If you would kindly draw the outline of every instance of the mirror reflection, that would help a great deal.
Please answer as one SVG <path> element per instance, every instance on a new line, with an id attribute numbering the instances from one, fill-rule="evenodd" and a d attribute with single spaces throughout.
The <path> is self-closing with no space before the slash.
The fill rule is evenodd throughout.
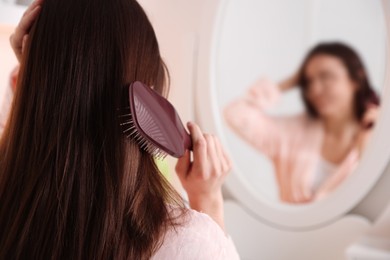
<path id="1" fill-rule="evenodd" d="M 356 169 L 373 131 L 380 108 L 380 90 L 383 84 L 384 74 L 385 40 L 384 20 L 379 1 L 302 1 L 297 5 L 280 0 L 272 2 L 246 0 L 238 2 L 231 1 L 227 6 L 218 46 L 217 83 L 220 110 L 224 120 L 228 145 L 234 157 L 238 169 L 255 191 L 264 196 L 285 203 L 308 203 L 322 199 L 341 185 Z M 348 11 L 348 20 L 344 15 Z"/>

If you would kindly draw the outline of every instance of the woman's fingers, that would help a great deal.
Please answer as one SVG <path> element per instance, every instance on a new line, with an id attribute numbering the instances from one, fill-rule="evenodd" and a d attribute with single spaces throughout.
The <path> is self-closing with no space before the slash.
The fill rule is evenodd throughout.
<path id="1" fill-rule="evenodd" d="M 24 52 L 26 44 L 27 44 L 28 36 L 29 35 L 24 35 L 23 39 L 22 48 L 22 54 Z"/>
<path id="2" fill-rule="evenodd" d="M 10 84 L 12 88 L 14 92 L 15 91 L 16 91 L 17 82 L 18 78 L 19 72 L 20 67 L 18 65 L 17 68 L 16 66 L 12 72 L 11 71 Z"/>
<path id="3" fill-rule="evenodd" d="M 208 173 L 213 174 L 218 176 L 221 170 L 221 166 L 219 157 L 217 153 L 216 147 L 215 138 L 213 135 L 209 134 L 204 134 L 205 139 L 207 143 L 207 154 L 209 161 L 209 165 L 211 168 L 211 172 Z M 210 176 L 205 176 L 206 178 Z"/>
<path id="4" fill-rule="evenodd" d="M 199 126 L 194 123 L 189 123 L 187 125 L 191 135 L 193 143 L 193 161 L 191 161 L 190 154 L 187 150 L 186 154 L 178 160 L 176 167 L 176 171 L 182 181 L 188 182 L 191 180 L 197 180 L 201 182 L 209 182 L 209 185 L 214 182 L 218 182 L 222 181 L 224 176 L 228 173 L 231 168 L 231 163 L 230 159 L 219 140 L 216 136 L 209 134 L 203 134 Z"/>
<path id="5" fill-rule="evenodd" d="M 219 139 L 217 138 L 215 138 L 216 145 L 218 157 L 220 158 L 222 170 L 225 174 L 226 173 L 230 170 L 231 166 L 231 163 L 229 158 L 226 154 Z"/>
<path id="6" fill-rule="evenodd" d="M 194 123 L 191 122 L 187 124 L 187 125 L 190 132 L 193 144 L 193 155 L 194 167 L 199 167 L 201 171 L 202 171 L 206 170 L 204 169 L 207 164 L 207 143 L 199 126 Z"/>
<path id="7" fill-rule="evenodd" d="M 175 169 L 180 179 L 184 180 L 187 176 L 190 171 L 191 164 L 190 157 L 190 153 L 187 149 L 185 153 L 182 157 L 178 159 Z"/>
<path id="8" fill-rule="evenodd" d="M 43 1 L 44 0 L 36 0 L 31 3 L 31 4 L 26 10 L 23 15 L 23 17 L 27 15 L 32 12 L 35 8 L 36 7 L 41 5 Z"/>
<path id="9" fill-rule="evenodd" d="M 24 14 L 18 25 L 15 30 L 15 32 L 11 35 L 10 40 L 11 45 L 16 55 L 18 60 L 21 61 L 22 53 L 27 40 L 27 36 L 33 24 L 40 12 L 41 8 L 42 0 L 35 0 L 29 7 Z"/>
<path id="10" fill-rule="evenodd" d="M 223 153 L 226 161 L 228 165 L 229 170 L 231 170 L 233 166 L 233 162 L 232 162 L 231 158 L 224 147 L 222 146 L 221 145 L 222 151 Z"/>
<path id="11" fill-rule="evenodd" d="M 21 44 L 24 36 L 29 33 L 29 31 L 31 28 L 33 23 L 37 17 L 41 9 L 41 6 L 36 6 L 32 11 L 24 16 L 23 16 L 16 29 L 13 37 L 15 42 L 17 42 Z"/>

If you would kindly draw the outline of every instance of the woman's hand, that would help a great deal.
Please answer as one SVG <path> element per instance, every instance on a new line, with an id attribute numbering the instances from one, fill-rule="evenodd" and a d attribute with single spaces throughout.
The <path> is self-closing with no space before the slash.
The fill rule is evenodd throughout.
<path id="1" fill-rule="evenodd" d="M 183 157 L 178 160 L 176 167 L 176 171 L 182 184 L 188 195 L 191 208 L 209 215 L 224 229 L 223 216 L 223 201 L 221 188 L 226 176 L 230 170 L 232 165 L 231 161 L 224 150 L 218 138 L 212 135 L 207 134 L 203 134 L 199 127 L 193 123 L 188 123 L 188 127 L 193 141 L 193 161 L 191 161 L 190 154 L 188 150 Z"/>
<path id="2" fill-rule="evenodd" d="M 15 69 L 11 72 L 10 81 L 10 85 L 14 93 L 16 90 L 17 83 L 19 72 L 20 67 L 18 64 L 18 66 L 14 68 Z"/>
<path id="3" fill-rule="evenodd" d="M 301 73 L 297 72 L 291 76 L 283 81 L 279 83 L 279 87 L 281 91 L 286 91 L 291 89 L 297 86 L 298 84 L 300 74 Z"/>
<path id="4" fill-rule="evenodd" d="M 23 15 L 17 27 L 16 28 L 14 33 L 10 36 L 10 40 L 11 46 L 20 64 L 21 63 L 23 51 L 25 47 L 27 39 L 28 39 L 28 35 L 32 26 L 32 25 L 38 16 L 41 9 L 41 5 L 44 0 L 35 0 L 27 9 Z"/>

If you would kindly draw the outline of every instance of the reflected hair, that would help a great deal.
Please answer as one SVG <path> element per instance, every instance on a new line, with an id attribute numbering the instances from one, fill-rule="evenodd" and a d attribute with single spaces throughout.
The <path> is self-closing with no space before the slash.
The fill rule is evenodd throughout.
<path id="1" fill-rule="evenodd" d="M 356 51 L 344 43 L 336 42 L 332 42 L 328 43 L 320 43 L 310 50 L 304 60 L 299 72 L 298 84 L 300 87 L 304 104 L 309 115 L 315 118 L 319 116 L 314 106 L 309 101 L 306 96 L 306 94 L 309 84 L 307 77 L 306 79 L 305 71 L 308 64 L 313 58 L 319 55 L 329 55 L 337 58 L 342 61 L 348 72 L 349 78 L 357 84 L 357 89 L 354 98 L 354 106 L 355 116 L 358 121 L 361 121 L 366 111 L 370 105 L 380 105 L 380 99 L 371 84 L 367 72 L 361 59 Z"/>
<path id="2" fill-rule="evenodd" d="M 6 127 L 0 142 L 0 259 L 149 259 L 160 246 L 167 229 L 180 225 L 179 216 L 173 217 L 170 213 L 170 206 L 184 209 L 182 200 L 158 170 L 153 157 L 139 147 L 135 141 L 123 136 L 118 117 L 122 109 L 129 106 L 127 84 L 140 80 L 162 94 L 167 95 L 168 74 L 160 55 L 158 43 L 153 28 L 141 6 L 134 0 L 69 0 L 65 1 L 45 0 L 39 17 L 31 29 L 25 50 L 14 100 Z"/>

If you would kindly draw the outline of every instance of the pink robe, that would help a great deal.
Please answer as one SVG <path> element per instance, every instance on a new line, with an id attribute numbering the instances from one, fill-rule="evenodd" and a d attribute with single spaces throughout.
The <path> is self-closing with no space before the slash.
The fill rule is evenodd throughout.
<path id="1" fill-rule="evenodd" d="M 223 231 L 208 215 L 189 209 L 185 219 L 185 224 L 177 228 L 168 231 L 165 236 L 161 247 L 160 247 L 152 258 L 152 260 L 196 260 L 200 259 L 205 260 L 236 260 L 240 259 L 233 243 L 231 239 L 225 235 Z"/>
<path id="2" fill-rule="evenodd" d="M 274 166 L 276 178 L 279 188 L 279 196 L 282 201 L 289 203 L 302 203 L 320 199 L 336 188 L 351 174 L 358 164 L 360 152 L 357 145 L 352 149 L 334 173 L 315 191 L 311 189 L 316 167 L 320 158 L 324 134 L 322 123 L 318 120 L 311 118 L 306 113 L 294 116 L 268 116 L 266 110 L 276 103 L 281 94 L 278 86 L 266 79 L 262 79 L 252 86 L 244 96 L 235 100 L 226 107 L 224 111 L 225 120 L 235 133 L 245 140 L 256 149 L 270 158 Z"/>

